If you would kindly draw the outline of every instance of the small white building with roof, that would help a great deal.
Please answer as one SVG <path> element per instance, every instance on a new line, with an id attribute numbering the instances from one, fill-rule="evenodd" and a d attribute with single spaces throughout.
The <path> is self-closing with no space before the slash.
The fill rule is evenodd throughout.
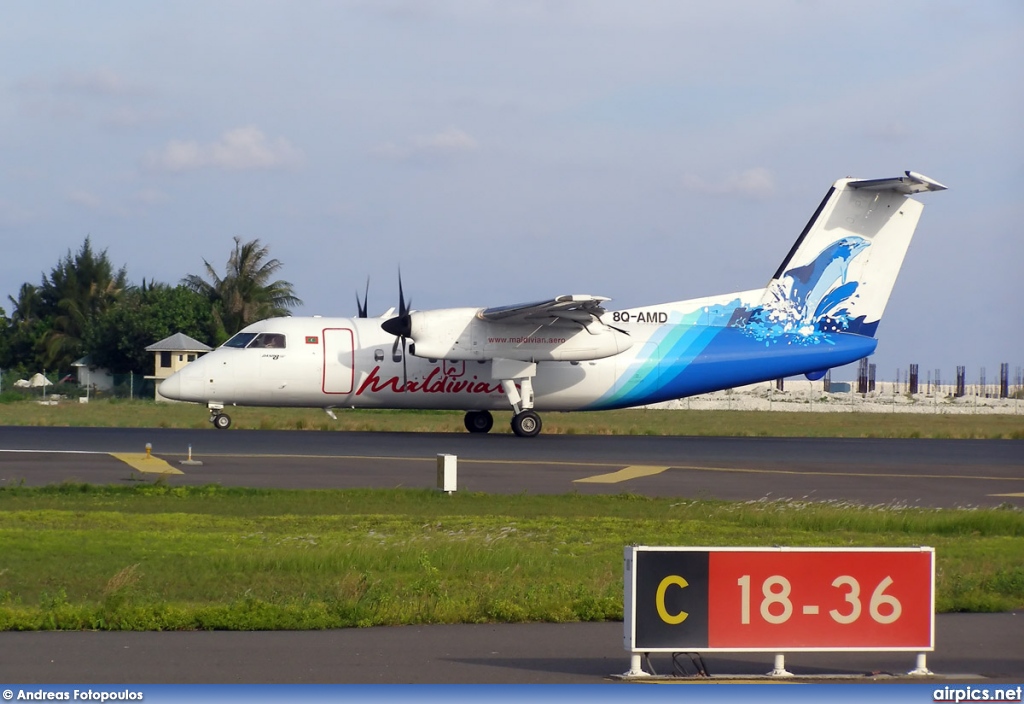
<path id="1" fill-rule="evenodd" d="M 87 390 L 87 394 L 99 392 L 111 392 L 115 386 L 113 375 L 108 369 L 99 367 L 93 364 L 91 356 L 87 355 L 72 363 L 72 367 L 75 369 L 76 379 L 80 387 Z"/>
<path id="2" fill-rule="evenodd" d="M 169 402 L 173 401 L 162 396 L 159 392 L 159 383 L 178 371 L 203 354 L 212 350 L 209 346 L 192 338 L 184 333 L 178 332 L 145 348 L 146 351 L 154 353 L 154 375 L 144 377 L 156 381 L 155 400 Z"/>

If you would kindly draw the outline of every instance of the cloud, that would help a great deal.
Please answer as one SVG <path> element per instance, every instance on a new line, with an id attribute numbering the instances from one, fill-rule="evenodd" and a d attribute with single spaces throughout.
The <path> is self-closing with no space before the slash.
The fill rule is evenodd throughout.
<path id="1" fill-rule="evenodd" d="M 101 199 L 95 193 L 79 189 L 77 189 L 70 192 L 67 197 L 70 202 L 83 207 L 89 210 L 96 211 L 102 210 L 103 206 Z"/>
<path id="2" fill-rule="evenodd" d="M 99 119 L 99 123 L 105 127 L 119 129 L 141 127 L 159 122 L 164 116 L 159 111 L 143 110 L 124 107 L 110 111 Z"/>
<path id="3" fill-rule="evenodd" d="M 142 88 L 109 69 L 99 69 L 92 71 L 70 71 L 49 79 L 37 78 L 21 81 L 17 86 L 21 92 L 27 94 L 56 96 L 79 95 L 101 98 L 135 96 L 145 92 Z"/>
<path id="4" fill-rule="evenodd" d="M 92 192 L 84 189 L 76 189 L 68 192 L 67 199 L 69 202 L 101 216 L 111 216 L 121 218 L 127 217 L 131 214 L 129 209 L 123 206 L 105 201 L 99 196 Z"/>
<path id="5" fill-rule="evenodd" d="M 144 206 L 158 205 L 169 201 L 169 197 L 163 192 L 153 189 L 144 189 L 134 194 L 132 200 L 137 203 Z"/>
<path id="6" fill-rule="evenodd" d="M 145 157 L 145 164 L 152 170 L 178 172 L 210 168 L 235 171 L 250 170 L 267 170 L 289 167 L 301 162 L 302 154 L 285 138 L 269 139 L 259 128 L 252 126 L 243 126 L 226 131 L 218 141 L 204 145 L 194 141 L 171 141 L 160 149 L 151 151 Z"/>
<path id="7" fill-rule="evenodd" d="M 16 84 L 15 89 L 21 101 L 21 109 L 28 115 L 58 120 L 95 121 L 105 126 L 117 128 L 133 128 L 158 119 L 160 115 L 148 111 L 141 111 L 137 106 L 151 98 L 152 91 L 143 85 L 132 82 L 114 71 L 103 69 L 92 71 L 68 71 L 56 76 L 28 78 Z"/>
<path id="8" fill-rule="evenodd" d="M 479 142 L 465 131 L 452 127 L 444 131 L 428 136 L 416 136 L 406 140 L 403 144 L 385 143 L 372 151 L 376 156 L 397 161 L 431 161 L 451 158 L 479 150 Z"/>
<path id="9" fill-rule="evenodd" d="M 691 174 L 684 176 L 683 181 L 683 189 L 710 195 L 736 195 L 747 198 L 763 199 L 772 196 L 776 191 L 774 178 L 768 169 L 761 167 L 754 167 L 732 175 L 725 179 L 717 182 L 713 182 Z"/>
<path id="10" fill-rule="evenodd" d="M 891 120 L 886 122 L 882 122 L 869 126 L 865 132 L 865 136 L 872 139 L 883 141 L 902 141 L 908 138 L 911 134 L 910 128 L 903 122 L 896 120 Z"/>
<path id="11" fill-rule="evenodd" d="M 33 218 L 32 213 L 16 203 L 0 198 L 0 227 L 17 226 L 23 225 L 29 223 Z"/>
<path id="12" fill-rule="evenodd" d="M 103 97 L 115 97 L 136 95 L 142 92 L 140 88 L 113 71 L 102 69 L 89 72 L 69 72 L 61 76 L 54 82 L 53 86 L 56 91 L 82 94 Z"/>

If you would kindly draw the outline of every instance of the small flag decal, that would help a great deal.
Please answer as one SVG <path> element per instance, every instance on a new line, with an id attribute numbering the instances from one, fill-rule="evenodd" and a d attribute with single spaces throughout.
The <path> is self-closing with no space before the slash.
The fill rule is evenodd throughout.
<path id="1" fill-rule="evenodd" d="M 319 339 L 318 336 L 306 336 L 306 344 L 318 344 Z"/>

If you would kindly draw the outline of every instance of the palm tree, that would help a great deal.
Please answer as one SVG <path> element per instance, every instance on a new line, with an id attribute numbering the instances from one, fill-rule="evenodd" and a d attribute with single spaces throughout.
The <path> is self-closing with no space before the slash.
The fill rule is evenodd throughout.
<path id="1" fill-rule="evenodd" d="M 42 309 L 51 316 L 51 328 L 44 339 L 45 362 L 49 367 L 64 370 L 83 350 L 83 341 L 89 328 L 98 316 L 115 304 L 126 286 L 127 273 L 125 267 L 115 270 L 105 250 L 96 254 L 92 249 L 90 237 L 86 237 L 81 249 L 73 256 L 69 249 L 67 254 L 43 281 L 39 291 Z"/>
<path id="2" fill-rule="evenodd" d="M 181 280 L 183 285 L 207 298 L 213 305 L 214 316 L 225 336 L 233 333 L 254 322 L 270 317 L 288 315 L 290 308 L 301 304 L 301 300 L 294 295 L 292 285 L 289 281 L 271 279 L 283 265 L 278 259 L 268 259 L 269 247 L 261 245 L 259 239 L 243 243 L 236 235 L 234 249 L 228 259 L 224 277 L 220 277 L 210 262 L 203 260 L 209 280 L 193 273 Z"/>
<path id="3" fill-rule="evenodd" d="M 25 369 L 41 366 L 42 362 L 37 363 L 35 358 L 43 347 L 43 340 L 48 330 L 47 322 L 43 320 L 44 314 L 42 300 L 39 288 L 29 283 L 23 283 L 16 298 L 7 296 L 13 308 L 5 327 L 5 337 L 0 356 L 0 366 L 5 368 L 15 366 Z"/>
<path id="4" fill-rule="evenodd" d="M 42 302 L 39 289 L 34 285 L 27 283 L 22 283 L 17 300 L 9 294 L 8 299 L 13 307 L 10 318 L 11 324 L 25 324 L 33 322 L 39 318 Z"/>

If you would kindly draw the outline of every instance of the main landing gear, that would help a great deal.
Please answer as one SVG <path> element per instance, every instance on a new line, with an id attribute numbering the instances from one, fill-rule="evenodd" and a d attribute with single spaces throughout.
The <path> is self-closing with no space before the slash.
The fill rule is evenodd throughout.
<path id="1" fill-rule="evenodd" d="M 512 416 L 511 427 L 514 434 L 520 437 L 533 437 L 540 433 L 543 424 L 538 414 L 531 410 L 524 410 Z M 464 421 L 466 429 L 471 433 L 487 433 L 493 428 L 493 415 L 487 410 L 482 411 L 468 411 L 465 415 Z"/>
<path id="2" fill-rule="evenodd" d="M 223 430 L 230 428 L 232 422 L 230 416 L 223 412 L 223 405 L 215 404 L 209 404 L 210 415 L 211 414 L 209 419 L 216 429 Z"/>
<path id="3" fill-rule="evenodd" d="M 465 414 L 464 423 L 467 430 L 471 433 L 486 433 L 490 431 L 493 426 L 493 415 L 488 411 L 484 410 L 482 411 L 469 411 Z"/>
<path id="4" fill-rule="evenodd" d="M 492 364 L 492 377 L 501 380 L 502 388 L 514 412 L 511 422 L 511 428 L 514 434 L 520 437 L 534 437 L 540 433 L 542 425 L 539 415 L 533 410 L 534 398 L 532 379 L 536 375 L 537 363 L 503 359 L 493 359 Z"/>
<path id="5" fill-rule="evenodd" d="M 538 414 L 532 410 L 523 410 L 512 417 L 511 424 L 512 430 L 514 434 L 520 437 L 533 437 L 539 434 L 542 427 L 542 423 Z"/>

